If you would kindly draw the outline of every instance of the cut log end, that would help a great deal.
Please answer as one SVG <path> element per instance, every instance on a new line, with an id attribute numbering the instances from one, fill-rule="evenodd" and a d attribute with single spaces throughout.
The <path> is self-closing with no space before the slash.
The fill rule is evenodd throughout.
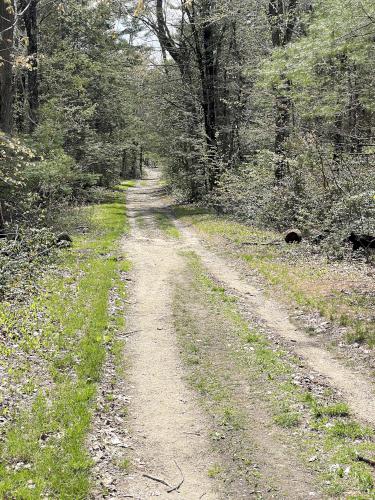
<path id="1" fill-rule="evenodd" d="M 301 243 L 302 239 L 302 235 L 300 231 L 297 229 L 291 229 L 293 230 L 288 230 L 285 234 L 285 242 L 289 244 L 296 243 Z"/>

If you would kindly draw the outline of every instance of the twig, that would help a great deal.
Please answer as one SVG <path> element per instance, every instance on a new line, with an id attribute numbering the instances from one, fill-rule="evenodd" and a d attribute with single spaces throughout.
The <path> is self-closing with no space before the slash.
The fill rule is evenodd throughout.
<path id="1" fill-rule="evenodd" d="M 28 4 L 25 8 L 25 9 L 20 12 L 15 12 L 14 15 L 15 20 L 13 24 L 1 31 L 0 34 L 1 36 L 8 31 L 12 30 L 16 25 L 17 23 L 18 17 L 21 17 L 29 8 L 31 4 L 31 0 L 30 0 Z"/>
<path id="2" fill-rule="evenodd" d="M 147 474 L 143 474 L 143 477 L 145 477 L 152 480 L 162 484 L 168 487 L 169 488 L 173 488 L 168 483 L 163 480 L 152 476 Z"/>
<path id="3" fill-rule="evenodd" d="M 176 491 L 181 487 L 184 482 L 184 477 L 179 484 L 175 487 L 171 488 L 172 489 L 167 490 L 167 493 L 170 493 Z"/>
<path id="4" fill-rule="evenodd" d="M 356 458 L 358 462 L 359 461 L 363 462 L 373 467 L 375 467 L 375 460 L 369 459 L 365 457 L 359 455 L 358 454 Z"/>
<path id="5" fill-rule="evenodd" d="M 279 241 L 271 241 L 269 242 L 242 242 L 241 244 L 242 246 L 249 245 L 258 245 L 262 246 L 275 245 L 281 245 L 281 242 Z"/>
<path id="6" fill-rule="evenodd" d="M 183 473 L 181 469 L 177 463 L 178 462 L 174 461 L 176 465 L 180 472 L 182 478 L 179 484 L 176 486 L 167 491 L 167 493 L 170 493 L 174 491 L 178 491 L 180 487 L 181 487 L 184 482 L 184 477 Z"/>

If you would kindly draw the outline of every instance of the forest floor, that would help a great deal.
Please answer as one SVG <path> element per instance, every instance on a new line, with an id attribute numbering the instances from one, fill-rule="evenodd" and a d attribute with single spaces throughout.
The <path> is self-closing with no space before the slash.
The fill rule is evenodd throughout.
<path id="1" fill-rule="evenodd" d="M 95 461 L 93 498 L 125 498 L 235 499 L 244 498 L 374 498 L 375 422 L 375 393 L 370 371 L 373 361 L 372 349 L 363 347 L 354 348 L 340 337 L 336 344 L 311 333 L 311 317 L 323 324 L 323 311 L 304 310 L 296 319 L 296 309 L 301 303 L 269 298 L 272 292 L 252 258 L 244 259 L 235 248 L 236 241 L 226 241 L 233 232 L 234 223 L 227 222 L 227 231 L 217 231 L 217 221 L 205 218 L 202 226 L 202 214 L 172 208 L 161 187 L 158 171 L 150 171 L 148 178 L 127 191 L 127 213 L 131 230 L 124 240 L 123 251 L 132 264 L 127 287 L 128 303 L 126 341 L 123 355 L 108 359 L 99 391 L 98 407 L 89 441 Z"/>

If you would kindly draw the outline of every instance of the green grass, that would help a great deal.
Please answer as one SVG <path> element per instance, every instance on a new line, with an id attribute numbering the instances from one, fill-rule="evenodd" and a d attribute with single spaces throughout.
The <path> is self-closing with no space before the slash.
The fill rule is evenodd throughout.
<path id="1" fill-rule="evenodd" d="M 125 191 L 130 187 L 135 187 L 137 183 L 137 181 L 135 180 L 124 180 L 116 187 L 121 190 L 125 190 Z"/>
<path id="2" fill-rule="evenodd" d="M 0 487 L 0 498 L 38 499 L 46 497 L 84 499 L 88 495 L 92 462 L 85 448 L 85 440 L 90 426 L 93 404 L 107 348 L 112 342 L 115 332 L 123 326 L 124 318 L 110 316 L 108 308 L 110 292 L 116 287 L 119 303 L 126 293 L 120 274 L 129 270 L 129 264 L 119 253 L 118 240 L 127 228 L 125 206 L 123 200 L 119 198 L 111 203 L 85 208 L 85 216 L 89 217 L 91 230 L 87 235 L 75 235 L 73 249 L 64 252 L 57 270 L 42 281 L 43 293 L 22 309 L 30 308 L 29 321 L 24 327 L 22 341 L 25 349 L 42 353 L 52 381 L 39 389 L 30 407 L 14 416 L 14 420 L 8 429 L 1 444 Z M 39 312 L 43 312 L 43 322 L 37 325 L 43 329 L 43 336 L 35 343 L 30 331 L 33 316 L 38 322 Z"/>
<path id="3" fill-rule="evenodd" d="M 214 464 L 208 469 L 207 473 L 209 478 L 215 478 L 220 475 L 223 471 L 222 467 L 218 464 Z"/>
<path id="4" fill-rule="evenodd" d="M 164 232 L 167 235 L 172 238 L 178 239 L 181 236 L 179 231 L 173 223 L 172 220 L 165 214 L 160 212 L 156 214 L 156 221 L 158 228 Z"/>
<path id="5" fill-rule="evenodd" d="M 360 425 L 359 422 L 338 420 L 328 429 L 328 434 L 334 437 L 341 438 L 348 438 L 354 440 L 369 437 L 373 434 L 371 430 Z"/>
<path id="6" fill-rule="evenodd" d="M 295 412 L 285 411 L 285 412 L 278 414 L 280 415 L 275 415 L 274 419 L 275 423 L 282 427 L 286 428 L 290 428 L 295 427 L 299 425 L 301 420 L 299 413 Z"/>
<path id="7" fill-rule="evenodd" d="M 282 443 L 291 442 L 292 449 L 300 450 L 299 458 L 306 466 L 318 471 L 321 487 L 332 497 L 369 499 L 375 496 L 371 467 L 357 460 L 357 454 L 374 459 L 375 455 L 375 444 L 373 431 L 354 419 L 347 404 L 341 401 L 329 390 L 318 396 L 294 383 L 293 375 L 298 369 L 299 361 L 271 344 L 259 327 L 244 320 L 237 308 L 236 301 L 209 277 L 197 256 L 192 252 L 186 254 L 189 270 L 182 283 L 178 286 L 175 297 L 174 312 L 176 326 L 190 374 L 190 383 L 199 393 L 203 404 L 213 418 L 212 438 L 218 448 L 236 470 L 235 474 L 247 477 L 251 483 L 254 479 L 252 468 L 244 470 L 244 463 L 237 458 L 244 455 L 252 462 L 251 438 L 245 429 L 252 426 L 245 409 L 249 403 L 269 414 L 264 423 L 265 429 L 274 424 L 279 430 Z M 251 404 L 236 388 L 241 387 L 241 379 L 250 394 L 258 394 Z M 309 460 L 312 455 L 316 456 L 313 461 Z"/>
<path id="8" fill-rule="evenodd" d="M 339 417 L 347 417 L 351 414 L 348 405 L 345 403 L 337 403 L 332 405 L 322 406 L 312 406 L 312 409 L 316 418 L 327 416 L 332 417 L 336 416 Z"/>
<path id="9" fill-rule="evenodd" d="M 130 472 L 132 465 L 131 460 L 127 458 L 120 460 L 119 466 L 122 471 L 127 474 L 128 473 Z"/>
<path id="10" fill-rule="evenodd" d="M 222 236 L 234 243 L 247 243 L 252 242 L 256 243 L 263 242 L 272 241 L 276 239 L 280 239 L 280 235 L 272 231 L 266 231 L 258 229 L 254 227 L 245 225 L 234 220 L 218 216 L 212 212 L 202 208 L 191 206 L 175 206 L 173 210 L 175 215 L 179 219 L 185 219 L 191 221 L 198 230 L 212 236 Z M 261 252 L 263 254 L 268 247 L 262 247 Z"/>

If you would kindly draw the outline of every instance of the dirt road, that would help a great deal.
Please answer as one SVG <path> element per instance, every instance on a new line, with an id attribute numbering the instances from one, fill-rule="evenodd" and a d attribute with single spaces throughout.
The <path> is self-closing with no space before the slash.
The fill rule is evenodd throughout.
<path id="1" fill-rule="evenodd" d="M 217 498 L 211 487 L 206 471 L 213 461 L 205 435 L 206 424 L 204 416 L 199 409 L 194 396 L 185 383 L 172 323 L 171 294 L 173 278 L 181 271 L 183 263 L 177 247 L 158 230 L 155 221 L 156 211 L 162 207 L 157 181 L 149 180 L 147 188 L 137 188 L 129 193 L 127 202 L 128 212 L 132 227 L 132 238 L 124 245 L 133 265 L 134 286 L 131 292 L 132 305 L 128 322 L 129 331 L 134 332 L 128 344 L 128 357 L 131 361 L 132 367 L 130 378 L 131 407 L 129 420 L 132 431 L 133 447 L 136 451 L 136 472 L 128 477 L 128 493 L 136 498 L 145 498 L 165 494 L 170 498 L 209 499 Z M 146 476 L 146 475 L 165 480 L 170 488 Z M 183 478 L 184 482 L 177 492 L 165 493 L 178 485 Z"/>
<path id="2" fill-rule="evenodd" d="M 146 499 L 154 497 L 165 498 L 195 499 L 238 498 L 325 498 L 318 490 L 312 473 L 299 463 L 297 455 L 278 441 L 270 426 L 262 433 L 264 409 L 254 407 L 246 410 L 248 420 L 253 422 L 249 438 L 253 443 L 258 464 L 265 477 L 272 478 L 272 488 L 263 487 L 257 490 L 251 485 L 241 486 L 237 495 L 226 495 L 226 485 L 213 480 L 214 474 L 208 474 L 221 459 L 213 449 L 210 438 L 210 422 L 195 393 L 188 384 L 173 322 L 172 303 L 173 288 L 183 273 L 186 266 L 182 252 L 192 251 L 200 257 L 209 274 L 235 296 L 274 333 L 284 339 L 312 370 L 318 373 L 336 390 L 340 392 L 355 414 L 362 420 L 375 425 L 375 404 L 374 389 L 371 381 L 345 367 L 330 353 L 323 349 L 291 323 L 285 310 L 278 304 L 268 299 L 255 287 L 239 274 L 236 268 L 205 247 L 191 228 L 185 227 L 172 219 L 181 234 L 180 238 L 169 238 L 157 223 L 161 215 L 171 217 L 159 183 L 158 172 L 152 171 L 147 179 L 127 193 L 128 216 L 131 222 L 131 237 L 124 242 L 124 250 L 132 262 L 132 283 L 129 289 L 130 303 L 127 322 L 129 338 L 126 349 L 126 360 L 130 365 L 123 390 L 130 402 L 127 420 L 132 452 L 132 466 L 129 473 L 116 483 L 116 493 L 109 498 L 127 498 Z"/>

